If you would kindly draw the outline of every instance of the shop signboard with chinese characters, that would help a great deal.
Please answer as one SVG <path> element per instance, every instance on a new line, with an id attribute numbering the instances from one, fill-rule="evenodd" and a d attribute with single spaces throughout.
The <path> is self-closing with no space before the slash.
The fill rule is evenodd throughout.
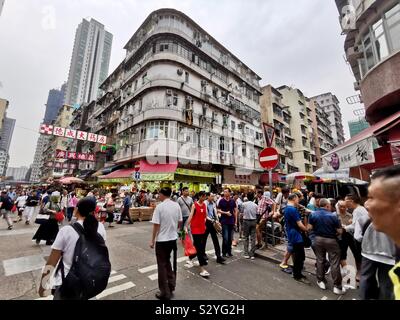
<path id="1" fill-rule="evenodd" d="M 76 140 L 87 141 L 104 145 L 107 143 L 107 136 L 99 135 L 92 133 L 84 131 L 75 130 L 67 128 L 57 127 L 51 125 L 43 124 L 40 127 L 40 133 L 44 135 L 50 135 L 67 138 Z"/>
<path id="2" fill-rule="evenodd" d="M 246 172 L 237 172 L 234 170 L 228 169 L 224 169 L 224 175 L 223 184 L 234 185 L 257 185 L 259 181 L 259 174 L 255 173 L 243 174 Z"/>
<path id="3" fill-rule="evenodd" d="M 95 155 L 93 154 L 80 153 L 67 151 L 61 150 L 57 149 L 59 150 L 56 150 L 56 159 L 64 159 L 75 160 L 86 161 L 95 162 Z"/>
<path id="4" fill-rule="evenodd" d="M 344 169 L 356 167 L 367 164 L 374 163 L 375 159 L 373 144 L 373 139 L 369 138 L 352 144 L 350 145 L 329 153 L 323 157 L 323 164 L 324 170 L 329 172 L 333 171 L 337 171 L 340 169 Z"/>
<path id="5" fill-rule="evenodd" d="M 395 165 L 399 165 L 400 163 L 400 141 L 394 141 L 396 142 L 391 142 L 391 152 L 394 166 Z"/>
<path id="6" fill-rule="evenodd" d="M 50 161 L 44 164 L 47 168 L 62 169 L 73 170 L 77 169 L 77 165 L 73 163 L 64 162 L 60 162 Z"/>

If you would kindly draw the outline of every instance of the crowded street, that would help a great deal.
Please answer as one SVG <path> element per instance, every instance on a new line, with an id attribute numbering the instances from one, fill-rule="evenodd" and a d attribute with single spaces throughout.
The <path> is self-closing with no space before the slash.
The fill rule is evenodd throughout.
<path id="1" fill-rule="evenodd" d="M 217 265 L 214 261 L 210 263 L 209 271 L 213 274 L 209 279 L 204 279 L 195 273 L 195 268 L 188 269 L 184 267 L 184 262 L 188 259 L 182 256 L 182 249 L 179 249 L 177 285 L 179 289 L 174 297 L 178 300 L 267 300 L 312 300 L 316 299 L 329 300 L 340 299 L 347 300 L 358 299 L 356 290 L 349 291 L 346 295 L 338 297 L 331 292 L 321 292 L 314 281 L 307 287 L 293 281 L 290 276 L 281 271 L 278 265 L 261 259 L 250 261 L 242 258 L 242 250 L 241 246 L 234 250 L 234 257 L 229 260 L 226 265 Z M 113 270 L 110 277 L 107 289 L 96 299 L 103 300 L 155 300 L 154 293 L 158 290 L 157 279 L 157 267 L 154 253 L 149 247 L 151 224 L 147 222 L 140 222 L 130 226 L 119 226 L 107 233 L 112 266 Z M 40 299 L 37 292 L 41 271 L 50 252 L 50 248 L 43 245 L 37 246 L 31 239 L 37 227 L 18 224 L 11 235 L 5 228 L 6 224 L 1 220 L 0 225 L 0 257 L 1 261 L 0 270 L 0 300 L 33 300 Z M 211 240 L 207 249 L 212 260 L 214 258 Z M 315 279 L 315 275 L 310 275 L 310 279 Z"/>

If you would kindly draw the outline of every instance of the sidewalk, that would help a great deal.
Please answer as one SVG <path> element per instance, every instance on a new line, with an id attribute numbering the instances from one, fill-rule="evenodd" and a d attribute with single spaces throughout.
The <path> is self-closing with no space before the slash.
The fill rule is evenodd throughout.
<path id="1" fill-rule="evenodd" d="M 286 250 L 286 244 L 279 244 L 274 247 L 271 245 L 262 250 L 256 250 L 255 257 L 274 263 L 279 265 L 282 261 Z M 316 273 L 315 266 L 316 258 L 312 249 L 305 249 L 306 258 L 304 266 L 305 266 L 305 271 L 311 274 L 315 275 Z M 292 265 L 293 263 L 291 258 L 288 264 Z"/>

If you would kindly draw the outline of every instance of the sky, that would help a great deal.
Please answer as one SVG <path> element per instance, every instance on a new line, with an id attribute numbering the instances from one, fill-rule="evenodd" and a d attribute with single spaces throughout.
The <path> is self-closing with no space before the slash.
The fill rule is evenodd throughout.
<path id="1" fill-rule="evenodd" d="M 298 88 L 308 97 L 328 92 L 335 93 L 341 103 L 346 138 L 350 138 L 347 121 L 358 118 L 352 113 L 361 105 L 348 105 L 345 98 L 357 94 L 353 89 L 354 77 L 344 58 L 344 38 L 341 34 L 338 11 L 333 0 L 136 0 L 6 0 L 0 19 L 0 97 L 10 101 L 8 116 L 17 120 L 10 151 L 10 167 L 28 166 L 32 164 L 41 122 L 43 118 L 49 89 L 58 88 L 67 80 L 76 29 L 83 18 L 93 18 L 103 23 L 114 36 L 109 74 L 113 71 L 125 57 L 124 45 L 152 11 L 162 8 L 175 8 L 189 16 L 262 78 L 261 85 L 271 84 L 277 87 L 284 84 Z"/>

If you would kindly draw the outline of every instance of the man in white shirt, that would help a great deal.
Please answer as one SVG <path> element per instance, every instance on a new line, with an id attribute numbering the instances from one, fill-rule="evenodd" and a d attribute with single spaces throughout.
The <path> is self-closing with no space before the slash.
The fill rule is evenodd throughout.
<path id="1" fill-rule="evenodd" d="M 161 189 L 159 197 L 162 202 L 155 209 L 151 223 L 153 223 L 153 228 L 152 239 L 150 245 L 151 249 L 155 248 L 158 268 L 158 283 L 160 291 L 155 294 L 156 298 L 163 300 L 170 300 L 175 289 L 176 285 L 177 247 L 178 231 L 181 227 L 183 219 L 180 205 L 170 199 L 172 191 L 169 187 Z M 171 253 L 174 252 L 174 270 L 172 270 L 171 261 Z"/>

